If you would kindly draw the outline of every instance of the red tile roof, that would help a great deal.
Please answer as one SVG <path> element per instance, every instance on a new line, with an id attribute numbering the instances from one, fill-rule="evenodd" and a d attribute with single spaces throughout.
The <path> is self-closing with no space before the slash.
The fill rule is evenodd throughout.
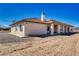
<path id="1" fill-rule="evenodd" d="M 29 22 L 33 22 L 45 24 L 50 24 L 52 22 L 47 21 L 43 20 L 45 21 L 41 21 L 41 19 L 39 19 L 31 18 L 24 21 Z"/>
<path id="2" fill-rule="evenodd" d="M 58 21 L 53 20 L 45 21 L 47 20 L 41 21 L 41 19 L 35 18 L 27 18 L 25 19 L 24 19 L 13 24 L 11 24 L 11 26 L 17 24 L 21 22 L 30 22 L 43 24 L 50 24 L 54 22 L 55 23 L 63 24 L 68 26 L 72 26 L 73 25 L 69 25 Z"/>
<path id="3" fill-rule="evenodd" d="M 13 24 L 10 25 L 12 25 L 16 24 L 20 22 L 30 22 L 43 24 L 51 24 L 51 22 L 47 21 L 41 21 L 41 19 L 33 18 L 26 18 L 28 19 L 24 19 Z"/>

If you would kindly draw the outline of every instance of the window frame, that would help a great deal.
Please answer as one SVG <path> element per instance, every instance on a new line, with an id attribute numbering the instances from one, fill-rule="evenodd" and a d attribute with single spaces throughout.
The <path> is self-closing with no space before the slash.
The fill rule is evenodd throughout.
<path id="1" fill-rule="evenodd" d="M 19 26 L 20 31 L 23 31 L 23 27 L 24 26 L 20 25 Z"/>

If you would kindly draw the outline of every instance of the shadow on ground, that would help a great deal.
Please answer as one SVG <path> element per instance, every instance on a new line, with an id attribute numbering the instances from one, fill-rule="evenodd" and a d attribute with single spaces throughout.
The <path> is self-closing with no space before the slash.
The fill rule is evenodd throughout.
<path id="1" fill-rule="evenodd" d="M 50 35 L 38 35 L 40 36 L 34 35 L 36 36 L 31 35 L 27 36 L 28 37 L 23 38 L 13 35 L 6 33 L 0 33 L 0 43 L 3 43 L 1 44 L 6 43 L 16 43 L 25 42 L 35 39 L 32 37 L 37 37 L 44 38 L 52 36 L 60 36 L 58 35 L 65 36 L 70 36 L 78 33 L 76 32 L 74 33 L 68 33 L 62 34 Z"/>
<path id="2" fill-rule="evenodd" d="M 48 35 L 50 34 L 46 35 L 47 34 L 41 35 L 29 35 L 29 37 L 39 37 L 43 38 L 51 36 L 60 36 L 58 35 L 65 36 L 70 36 L 76 34 L 78 34 L 78 32 L 74 32 L 72 33 L 68 33 L 60 34 Z"/>
<path id="3" fill-rule="evenodd" d="M 32 40 L 32 38 L 23 38 L 13 35 L 6 33 L 0 33 L 0 42 L 1 44 L 6 43 L 16 43 L 25 42 L 29 40 Z"/>
<path id="4" fill-rule="evenodd" d="M 76 34 L 78 34 L 78 32 L 72 32 L 74 33 L 70 33 L 60 34 L 58 35 L 70 36 Z"/>

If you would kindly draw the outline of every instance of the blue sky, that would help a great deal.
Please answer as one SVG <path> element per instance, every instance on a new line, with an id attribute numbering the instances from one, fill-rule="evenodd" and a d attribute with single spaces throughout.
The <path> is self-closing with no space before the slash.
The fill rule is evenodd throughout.
<path id="1" fill-rule="evenodd" d="M 35 4 L 31 3 L 27 4 L 29 3 L 15 3 L 17 4 L 11 3 L 5 3 L 7 4 L 3 3 L 5 4 L 1 3 L 3 4 L 0 3 L 0 24 L 6 25 L 10 25 L 12 20 L 17 20 L 17 21 L 21 20 L 25 18 L 32 18 L 30 17 L 35 18 L 40 18 L 40 15 L 42 11 L 46 14 L 46 19 L 54 19 L 58 21 L 73 25 L 77 27 L 79 27 L 79 4 L 75 3 L 76 4 L 71 3 L 73 4 L 63 3 L 64 4 L 61 3 L 57 4 L 59 3 L 55 4 L 57 3 L 50 3 L 52 4 L 46 3 L 38 3 L 40 4 L 36 3 L 38 4 L 33 3 Z"/>

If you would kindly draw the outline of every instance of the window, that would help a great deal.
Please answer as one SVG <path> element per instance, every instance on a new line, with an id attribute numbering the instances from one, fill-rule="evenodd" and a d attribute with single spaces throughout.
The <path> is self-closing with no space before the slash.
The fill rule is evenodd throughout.
<path id="1" fill-rule="evenodd" d="M 47 31 L 51 30 L 50 29 L 49 25 L 48 27 L 47 25 Z"/>
<path id="2" fill-rule="evenodd" d="M 23 31 L 23 29 L 22 25 L 19 25 L 20 31 Z"/>
<path id="3" fill-rule="evenodd" d="M 19 27 L 18 24 L 17 26 L 16 24 L 15 31 L 17 31 Z"/>
<path id="4" fill-rule="evenodd" d="M 15 31 L 19 31 L 17 30 L 23 31 L 22 25 L 18 25 L 15 27 Z"/>

